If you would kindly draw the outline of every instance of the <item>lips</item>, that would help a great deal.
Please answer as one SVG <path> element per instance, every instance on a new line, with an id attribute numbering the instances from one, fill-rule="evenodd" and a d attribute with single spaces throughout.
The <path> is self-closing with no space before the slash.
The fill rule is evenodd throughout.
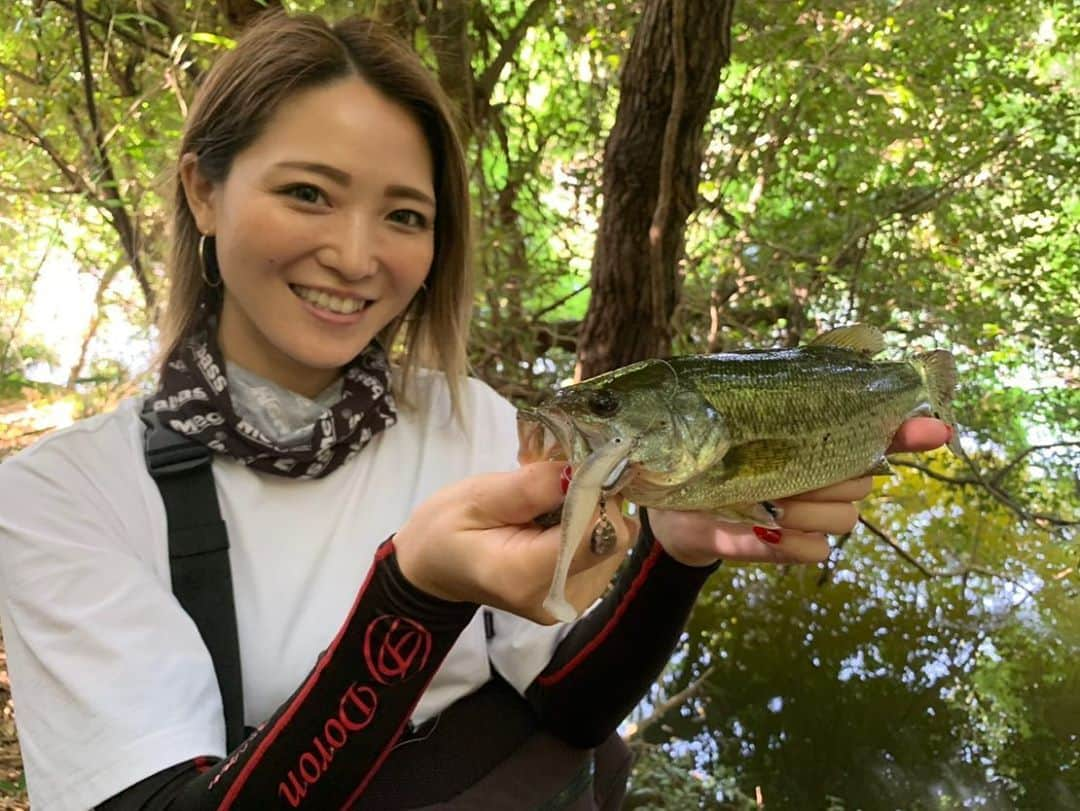
<path id="1" fill-rule="evenodd" d="M 337 293 L 328 293 L 327 291 L 291 283 L 290 288 L 295 295 L 312 305 L 325 311 L 339 315 L 352 315 L 362 310 L 371 303 L 370 300 L 350 295 L 344 295 Z"/>

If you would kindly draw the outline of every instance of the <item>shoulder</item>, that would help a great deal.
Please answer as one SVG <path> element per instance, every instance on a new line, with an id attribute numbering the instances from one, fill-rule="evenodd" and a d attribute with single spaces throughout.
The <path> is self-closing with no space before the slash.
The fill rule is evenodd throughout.
<path id="1" fill-rule="evenodd" d="M 52 433 L 0 465 L 0 564 L 10 564 L 20 548 L 34 558 L 48 546 L 69 548 L 90 539 L 110 544 L 147 533 L 145 518 L 149 511 L 147 490 L 153 485 L 142 458 L 142 427 L 139 417 L 140 400 L 126 401 L 111 413 L 83 420 L 70 427 Z"/>
<path id="2" fill-rule="evenodd" d="M 0 481 L 15 476 L 52 473 L 89 474 L 103 470 L 116 470 L 121 460 L 125 461 L 134 453 L 141 453 L 142 425 L 139 416 L 141 399 L 136 398 L 123 401 L 114 411 L 82 420 L 66 428 L 54 431 L 31 446 L 0 464 Z"/>
<path id="3" fill-rule="evenodd" d="M 42 582 L 51 580 L 50 591 L 77 577 L 99 578 L 104 567 L 118 573 L 130 565 L 150 566 L 159 575 L 167 561 L 159 539 L 164 530 L 163 511 L 143 461 L 138 401 L 129 401 L 108 414 L 94 417 L 48 435 L 30 448 L 0 464 L 0 603 L 18 593 L 30 601 Z"/>

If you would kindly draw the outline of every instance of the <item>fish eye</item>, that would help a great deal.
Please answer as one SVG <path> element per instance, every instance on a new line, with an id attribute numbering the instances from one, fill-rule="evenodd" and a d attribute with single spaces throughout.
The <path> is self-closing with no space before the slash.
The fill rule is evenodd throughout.
<path id="1" fill-rule="evenodd" d="M 607 390 L 600 390 L 590 394 L 588 401 L 588 405 L 590 409 L 596 416 L 605 417 L 613 416 L 619 409 L 619 402 L 617 397 L 611 392 Z"/>

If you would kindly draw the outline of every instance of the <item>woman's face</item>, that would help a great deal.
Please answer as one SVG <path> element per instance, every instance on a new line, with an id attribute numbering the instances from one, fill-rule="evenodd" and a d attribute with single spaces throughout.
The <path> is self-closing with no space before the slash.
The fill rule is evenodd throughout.
<path id="1" fill-rule="evenodd" d="M 287 97 L 259 138 L 236 156 L 225 182 L 212 185 L 201 176 L 193 156 L 185 156 L 181 169 L 186 195 L 201 233 L 213 235 L 225 290 L 217 337 L 225 357 L 262 376 L 310 397 L 316 395 L 392 320 L 403 312 L 425 279 L 433 262 L 435 203 L 432 156 L 422 130 L 407 111 L 359 78 L 349 77 Z"/>

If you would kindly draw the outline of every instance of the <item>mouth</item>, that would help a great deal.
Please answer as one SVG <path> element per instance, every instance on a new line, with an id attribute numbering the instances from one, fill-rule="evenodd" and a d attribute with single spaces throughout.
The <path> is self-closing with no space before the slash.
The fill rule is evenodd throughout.
<path id="1" fill-rule="evenodd" d="M 604 444 L 602 438 L 595 438 L 595 442 L 581 432 L 564 413 L 553 410 L 520 409 L 518 413 L 519 463 L 527 464 L 539 461 L 566 461 L 578 466 L 594 453 L 594 447 Z M 612 493 L 622 488 L 632 476 L 632 468 L 628 451 L 627 456 L 604 481 L 602 486 L 605 492 Z"/>
<path id="2" fill-rule="evenodd" d="M 524 464 L 540 461 L 574 461 L 574 450 L 583 450 L 587 454 L 588 448 L 575 430 L 571 421 L 560 415 L 548 414 L 534 409 L 520 409 L 518 413 L 519 460 Z"/>
<path id="3" fill-rule="evenodd" d="M 337 293 L 331 293 L 321 289 L 303 286 L 298 284 L 289 284 L 290 290 L 299 298 L 317 312 L 333 316 L 353 316 L 366 310 L 373 302 L 369 299 Z"/>

